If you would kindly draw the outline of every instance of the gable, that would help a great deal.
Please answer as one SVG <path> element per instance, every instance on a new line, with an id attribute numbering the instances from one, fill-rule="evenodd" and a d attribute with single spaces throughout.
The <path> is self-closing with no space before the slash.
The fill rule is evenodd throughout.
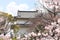
<path id="1" fill-rule="evenodd" d="M 35 15 L 39 12 L 35 11 L 18 11 L 18 17 L 23 18 L 35 18 Z"/>

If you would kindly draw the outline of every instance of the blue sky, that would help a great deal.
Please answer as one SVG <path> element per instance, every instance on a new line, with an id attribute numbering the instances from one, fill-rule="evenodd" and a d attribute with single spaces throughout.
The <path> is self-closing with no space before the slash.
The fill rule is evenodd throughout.
<path id="1" fill-rule="evenodd" d="M 19 10 L 34 10 L 35 8 L 35 0 L 0 0 L 0 11 L 8 12 L 13 15 L 16 15 L 18 9 Z"/>

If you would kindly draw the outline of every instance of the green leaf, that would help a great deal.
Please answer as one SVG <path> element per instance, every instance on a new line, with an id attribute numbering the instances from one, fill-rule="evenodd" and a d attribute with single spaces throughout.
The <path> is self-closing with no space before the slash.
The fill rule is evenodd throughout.
<path id="1" fill-rule="evenodd" d="M 17 40 L 15 36 L 14 38 L 11 39 L 13 40 Z"/>

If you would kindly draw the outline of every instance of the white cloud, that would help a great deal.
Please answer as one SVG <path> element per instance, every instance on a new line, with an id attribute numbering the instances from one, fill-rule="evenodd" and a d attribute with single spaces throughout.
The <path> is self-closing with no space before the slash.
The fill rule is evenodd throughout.
<path id="1" fill-rule="evenodd" d="M 19 10 L 23 11 L 24 10 L 28 10 L 29 8 L 30 7 L 26 4 L 20 4 L 18 5 L 14 2 L 12 2 L 8 4 L 6 8 L 7 10 L 6 11 L 10 13 L 14 16 L 18 15 L 17 14 L 18 9 Z"/>
<path id="2" fill-rule="evenodd" d="M 30 7 L 26 4 L 20 4 L 18 7 L 18 9 L 23 11 L 24 10 L 28 10 L 29 8 Z"/>
<path id="3" fill-rule="evenodd" d="M 36 11 L 36 8 L 32 8 L 32 9 L 29 10 L 31 11 Z"/>
<path id="4" fill-rule="evenodd" d="M 16 3 L 15 2 L 11 2 L 11 4 L 10 2 L 6 8 L 6 11 L 12 14 L 13 16 L 17 14 L 16 13 L 18 9 L 18 7 Z"/>

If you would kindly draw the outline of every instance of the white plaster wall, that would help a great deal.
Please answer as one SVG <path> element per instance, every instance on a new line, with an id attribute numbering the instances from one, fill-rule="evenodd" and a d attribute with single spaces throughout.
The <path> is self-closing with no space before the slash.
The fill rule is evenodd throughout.
<path id="1" fill-rule="evenodd" d="M 18 12 L 18 16 L 21 18 L 35 18 L 35 15 L 38 13 L 36 12 Z"/>

